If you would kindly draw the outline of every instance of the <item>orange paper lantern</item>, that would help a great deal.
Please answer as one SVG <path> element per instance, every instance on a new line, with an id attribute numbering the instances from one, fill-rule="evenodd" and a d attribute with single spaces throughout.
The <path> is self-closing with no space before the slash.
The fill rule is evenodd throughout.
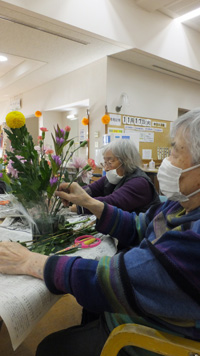
<path id="1" fill-rule="evenodd" d="M 36 117 L 41 117 L 42 115 L 42 113 L 40 111 L 36 111 L 35 114 Z"/>
<path id="2" fill-rule="evenodd" d="M 110 121 L 110 116 L 107 114 L 105 114 L 101 119 L 101 120 L 103 124 L 108 124 Z"/>
<path id="3" fill-rule="evenodd" d="M 89 123 L 89 119 L 85 117 L 84 117 L 81 122 L 82 122 L 83 125 L 87 126 Z"/>

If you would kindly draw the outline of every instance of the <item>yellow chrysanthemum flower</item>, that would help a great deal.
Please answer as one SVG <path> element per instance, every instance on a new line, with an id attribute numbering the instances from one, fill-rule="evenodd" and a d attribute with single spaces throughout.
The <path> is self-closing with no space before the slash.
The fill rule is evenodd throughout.
<path id="1" fill-rule="evenodd" d="M 14 129 L 15 128 L 20 128 L 24 126 L 25 124 L 25 117 L 21 112 L 15 111 L 11 111 L 13 112 L 8 113 L 6 117 L 6 120 L 7 126 Z"/>

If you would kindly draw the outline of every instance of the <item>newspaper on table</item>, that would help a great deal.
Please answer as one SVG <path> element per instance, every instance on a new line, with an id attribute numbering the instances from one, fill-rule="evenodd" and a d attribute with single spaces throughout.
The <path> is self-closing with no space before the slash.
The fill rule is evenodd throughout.
<path id="1" fill-rule="evenodd" d="M 14 351 L 20 345 L 38 322 L 61 297 L 50 293 L 43 281 L 30 276 L 10 275 L 0 274 L 0 316 L 6 324 Z M 0 201 L 10 199 L 10 204 L 6 205 L 0 205 L 0 218 L 6 218 L 0 226 L 0 241 L 7 241 L 7 240 L 24 242 L 32 240 L 32 233 L 30 227 L 17 202 L 13 201 L 12 195 L 0 195 Z M 98 260 L 103 256 L 113 256 L 116 251 L 116 247 L 115 240 L 108 236 L 97 234 L 96 236 L 101 238 L 101 244 L 95 247 L 86 249 L 82 249 L 69 256 L 80 256 L 84 258 L 89 258 Z M 86 216 L 79 216 L 73 213 L 69 213 L 66 208 L 66 219 L 70 222 L 81 221 L 76 226 L 76 230 L 83 224 L 82 221 L 86 219 Z M 91 222 L 97 219 L 92 215 L 87 215 Z"/>

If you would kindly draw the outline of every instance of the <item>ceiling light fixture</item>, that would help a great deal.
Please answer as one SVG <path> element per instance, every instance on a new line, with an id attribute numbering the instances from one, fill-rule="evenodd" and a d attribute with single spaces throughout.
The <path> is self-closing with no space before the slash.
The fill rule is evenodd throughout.
<path id="1" fill-rule="evenodd" d="M 198 9 L 189 12 L 181 16 L 176 18 L 175 20 L 178 22 L 183 22 L 196 17 L 199 16 L 200 16 L 200 8 L 196 8 Z"/>
<path id="2" fill-rule="evenodd" d="M 67 119 L 72 120 L 77 120 L 77 118 L 74 114 L 70 114 L 66 116 Z"/>
<path id="3" fill-rule="evenodd" d="M 4 62 L 8 60 L 8 58 L 6 56 L 0 55 L 0 62 Z"/>

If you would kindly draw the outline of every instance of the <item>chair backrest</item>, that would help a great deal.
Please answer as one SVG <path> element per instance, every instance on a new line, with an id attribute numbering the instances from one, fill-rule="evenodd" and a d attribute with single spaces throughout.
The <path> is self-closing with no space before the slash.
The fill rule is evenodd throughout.
<path id="1" fill-rule="evenodd" d="M 115 328 L 111 333 L 105 344 L 100 356 L 117 356 L 119 351 L 124 347 L 130 345 L 154 352 L 161 355 L 170 356 L 200 356 L 200 342 L 195 341 L 177 336 L 164 332 L 159 331 L 151 328 L 140 325 L 134 324 L 124 324 Z"/>

